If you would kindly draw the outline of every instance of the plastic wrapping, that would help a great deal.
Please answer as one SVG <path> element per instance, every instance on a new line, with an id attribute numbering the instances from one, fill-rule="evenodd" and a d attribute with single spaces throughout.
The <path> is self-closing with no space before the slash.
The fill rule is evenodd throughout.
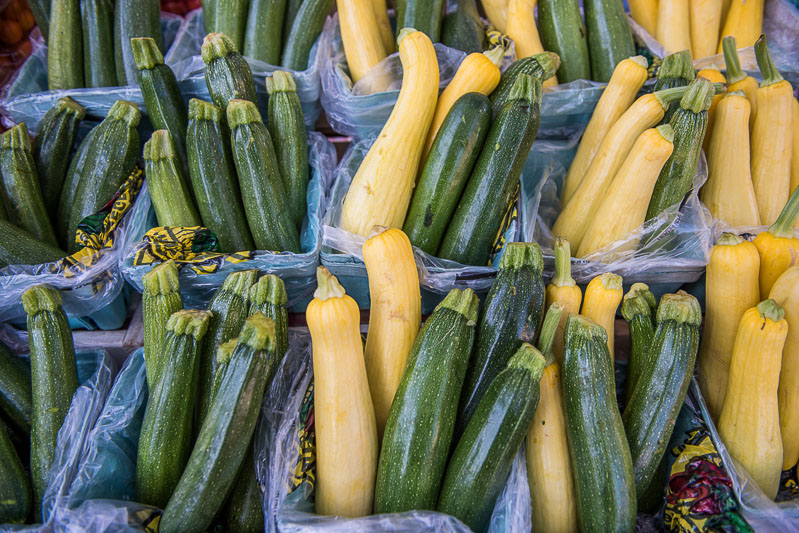
<path id="1" fill-rule="evenodd" d="M 308 210 L 300 236 L 303 253 L 297 254 L 288 252 L 278 253 L 263 251 L 252 252 L 252 257 L 245 260 L 236 256 L 225 257 L 219 254 L 212 260 L 199 264 L 180 264 L 180 285 L 186 307 L 204 307 L 230 272 L 255 268 L 264 273 L 276 274 L 284 281 L 289 299 L 289 306 L 301 312 L 310 299 L 315 286 L 315 278 L 321 244 L 321 222 L 327 205 L 326 195 L 331 183 L 337 155 L 333 146 L 322 134 L 310 132 L 308 138 L 311 175 L 307 193 Z M 122 268 L 125 277 L 139 292 L 143 291 L 142 276 L 151 270 L 152 266 L 145 264 L 135 266 L 134 259 L 137 251 L 143 244 L 136 241 L 126 252 Z M 149 207 L 149 196 L 141 201 Z"/>

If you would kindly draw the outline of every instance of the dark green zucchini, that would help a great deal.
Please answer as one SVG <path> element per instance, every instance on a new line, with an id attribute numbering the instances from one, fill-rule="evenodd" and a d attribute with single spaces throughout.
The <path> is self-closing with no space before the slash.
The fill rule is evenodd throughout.
<path id="1" fill-rule="evenodd" d="M 141 427 L 136 468 L 136 494 L 138 502 L 162 508 L 166 505 L 179 481 L 192 449 L 192 424 L 198 379 L 200 354 L 209 325 L 211 313 L 207 311 L 191 310 L 180 310 L 171 315 L 166 326 L 166 334 L 161 348 L 163 361 L 158 378 L 149 395 Z"/>
<path id="2" fill-rule="evenodd" d="M 47 70 L 48 90 L 59 90 L 79 88 L 84 87 L 83 47 L 83 37 L 81 33 L 81 16 L 79 0 L 52 0 L 50 12 L 48 39 Z"/>
<path id="3" fill-rule="evenodd" d="M 540 81 L 526 74 L 519 74 L 506 102 L 500 110 L 490 129 L 471 176 L 451 220 L 438 252 L 439 257 L 471 265 L 486 265 L 491 249 L 520 180 L 520 176 L 538 130 L 542 97 Z"/>
<path id="4" fill-rule="evenodd" d="M 424 324 L 415 341 L 388 416 L 379 458 L 374 503 L 375 514 L 435 509 L 449 453 L 457 411 L 457 403 L 472 347 L 479 303 L 477 296 L 469 289 L 463 290 L 453 289 L 437 307 Z"/>
<path id="5" fill-rule="evenodd" d="M 145 144 L 143 150 L 143 156 L 148 184 L 148 191 L 160 226 L 167 226 L 194 227 L 203 225 L 193 203 L 182 164 L 170 134 L 167 130 L 157 130 Z"/>
<path id="6" fill-rule="evenodd" d="M 641 498 L 649 488 L 667 448 L 678 415 L 682 407 L 694 370 L 700 335 L 699 330 L 702 319 L 701 310 L 697 299 L 684 292 L 662 296 L 657 313 L 657 325 L 648 356 L 644 362 L 638 379 L 625 409 L 623 418 L 635 475 L 636 492 Z"/>
<path id="7" fill-rule="evenodd" d="M 287 0 L 250 0 L 243 43 L 243 53 L 246 57 L 262 61 L 271 65 L 278 65 L 281 56 L 283 23 Z"/>
<path id="8" fill-rule="evenodd" d="M 31 380 L 31 370 L 28 362 L 14 354 L 8 346 L 0 341 L 0 409 L 17 428 L 29 434 L 31 429 L 32 403 Z"/>
<path id="9" fill-rule="evenodd" d="M 280 65 L 290 70 L 301 71 L 306 70 L 311 62 L 310 52 L 323 28 L 328 14 L 335 4 L 335 0 L 303 0 L 295 17 L 283 49 Z"/>
<path id="10" fill-rule="evenodd" d="M 36 170 L 32 152 L 31 140 L 24 122 L 3 133 L 0 137 L 0 176 L 2 180 L 2 195 L 5 202 L 6 213 L 9 221 L 31 234 L 37 239 L 53 246 L 58 244 L 45 204 Z"/>
<path id="11" fill-rule="evenodd" d="M 621 61 L 635 55 L 635 46 L 630 26 L 621 0 L 584 0 L 585 15 L 592 79 L 601 82 L 609 81 L 617 64 Z"/>
<path id="12" fill-rule="evenodd" d="M 542 83 L 554 76 L 560 64 L 560 60 L 558 56 L 551 52 L 543 52 L 543 53 L 517 60 L 508 67 L 502 75 L 499 83 L 497 87 L 492 93 L 490 97 L 492 104 L 494 116 L 496 116 L 501 108 L 507 101 L 511 90 L 518 76 L 523 73 L 531 76 L 537 79 Z"/>
<path id="13" fill-rule="evenodd" d="M 214 399 L 219 391 L 225 371 L 238 342 L 238 337 L 229 340 L 220 345 L 215 358 L 215 368 L 213 381 L 211 389 L 209 404 L 213 403 Z"/>
<path id="14" fill-rule="evenodd" d="M 255 246 L 247 224 L 229 143 L 229 139 L 224 123 L 224 114 L 221 109 L 208 102 L 192 98 L 189 104 L 189 120 L 186 139 L 187 146 L 190 178 L 203 224 L 217 236 L 222 251 L 228 253 L 239 251 L 254 250 Z"/>
<path id="15" fill-rule="evenodd" d="M 569 446 L 573 469 L 578 516 L 582 531 L 611 531 L 632 533 L 635 529 L 636 517 L 636 486 L 631 457 L 616 399 L 612 359 L 607 346 L 607 333 L 603 327 L 584 317 L 572 314 L 567 320 L 565 330 L 565 352 L 562 380 Z"/>
<path id="16" fill-rule="evenodd" d="M 169 318 L 176 312 L 184 308 L 180 290 L 177 265 L 171 259 L 159 264 L 142 276 L 143 291 L 142 298 L 143 336 L 143 347 L 148 387 L 154 390 L 162 367 L 168 355 L 162 348 Z"/>
<path id="17" fill-rule="evenodd" d="M 436 136 L 423 167 L 412 197 L 409 209 L 402 229 L 406 233 L 413 245 L 432 255 L 436 253 L 482 147 L 491 122 L 491 104 L 487 97 L 480 93 L 472 92 L 462 96 L 453 104 Z"/>
<path id="18" fill-rule="evenodd" d="M 290 213 L 298 229 L 301 229 L 307 210 L 307 202 L 306 195 L 310 172 L 308 160 L 307 134 L 301 104 L 296 91 L 296 85 L 290 72 L 276 71 L 266 79 L 266 86 L 269 97 L 268 110 L 268 129 L 273 140 L 279 170 L 289 204 Z"/>
<path id="19" fill-rule="evenodd" d="M 28 5 L 34 17 L 35 23 L 39 28 L 46 44 L 48 39 L 50 16 L 51 0 L 28 0 Z"/>
<path id="20" fill-rule="evenodd" d="M 34 499 L 34 521 L 42 521 L 41 504 L 55 452 L 58 433 L 68 412 L 73 396 L 79 385 L 72 333 L 62 306 L 61 293 L 47 285 L 37 285 L 25 291 L 21 298 L 27 317 L 27 327 L 30 349 L 32 405 L 30 467 Z"/>
<path id="21" fill-rule="evenodd" d="M 646 365 L 650 347 L 654 333 L 656 318 L 657 301 L 647 285 L 642 283 L 637 283 L 632 285 L 629 291 L 624 297 L 621 309 L 622 315 L 627 322 L 630 330 L 630 349 L 628 369 L 626 384 L 626 398 L 629 400 L 642 371 Z"/>
<path id="22" fill-rule="evenodd" d="M 556 73 L 559 83 L 566 83 L 580 79 L 591 79 L 591 67 L 585 27 L 583 23 L 578 0 L 541 0 L 538 5 L 539 23 L 539 31 L 542 43 L 546 50 L 556 53 L 560 58 L 560 66 Z"/>
<path id="23" fill-rule="evenodd" d="M 81 0 L 80 5 L 83 35 L 83 57 L 84 83 L 86 87 L 104 87 L 117 86 L 114 50 L 114 6 L 111 0 Z"/>
<path id="24" fill-rule="evenodd" d="M 236 478 L 229 498 L 225 505 L 224 516 L 225 530 L 230 532 L 251 533 L 262 533 L 265 529 L 263 506 L 263 494 L 257 479 L 254 451 L 254 443 L 251 442 Z"/>
<path id="25" fill-rule="evenodd" d="M 202 59 L 206 65 L 205 74 L 206 83 L 213 103 L 225 112 L 230 101 L 236 99 L 244 99 L 257 104 L 257 97 L 255 84 L 250 67 L 246 60 L 238 51 L 239 49 L 231 39 L 222 33 L 211 33 L 205 37 L 201 50 Z"/>
<path id="26" fill-rule="evenodd" d="M 283 45 L 286 44 L 295 19 L 304 0 L 287 0 L 286 3 L 283 25 L 282 35 Z"/>
<path id="27" fill-rule="evenodd" d="M 231 143 L 245 210 L 249 227 L 257 250 L 300 252 L 299 234 L 296 226 L 293 222 L 286 192 L 284 187 L 271 137 L 255 104 L 246 100 L 232 100 L 228 106 L 227 117 L 231 130 Z"/>
<path id="28" fill-rule="evenodd" d="M 68 255 L 65 251 L 36 239 L 33 235 L 5 220 L 0 220 L 0 267 L 12 265 L 35 265 L 54 262 Z"/>
<path id="29" fill-rule="evenodd" d="M 402 20 L 397 18 L 397 25 L 398 31 L 404 28 L 413 28 L 426 34 L 434 42 L 440 42 L 440 37 L 441 25 L 443 14 L 444 0 L 405 0 Z"/>
<path id="30" fill-rule="evenodd" d="M 247 24 L 248 12 L 248 6 L 252 0 L 216 0 L 216 5 L 212 11 L 213 17 L 209 33 L 215 32 L 224 34 L 230 38 L 235 45 L 237 50 L 243 50 L 245 33 Z"/>
<path id="31" fill-rule="evenodd" d="M 116 0 L 114 14 L 114 60 L 116 71 L 116 77 L 118 85 L 132 85 L 137 82 L 138 70 L 134 59 L 130 42 L 132 38 L 147 37 L 154 39 L 159 49 L 163 53 L 164 49 L 162 40 L 160 24 L 160 0 Z"/>
<path id="32" fill-rule="evenodd" d="M 533 419 L 539 400 L 539 382 L 546 364 L 544 356 L 530 344 L 523 343 L 507 364 L 491 383 L 457 445 L 448 464 L 437 506 L 438 511 L 454 516 L 475 531 L 484 531 L 488 525 L 496 502 L 506 482 L 516 455 Z"/>
<path id="33" fill-rule="evenodd" d="M 665 56 L 659 68 L 653 91 L 656 92 L 665 89 L 688 86 L 695 78 L 695 72 L 691 54 L 688 49 Z M 661 122 L 663 124 L 669 124 L 672 116 L 679 107 L 679 100 L 671 103 Z"/>
<path id="34" fill-rule="evenodd" d="M 705 78 L 696 78 L 689 86 L 670 122 L 674 132 L 673 151 L 660 173 L 652 194 L 646 215 L 647 220 L 657 216 L 664 210 L 681 201 L 693 186 L 693 181 L 698 169 L 701 152 L 708 122 L 708 112 L 715 93 L 714 85 Z"/>
<path id="35" fill-rule="evenodd" d="M 488 293 L 482 311 L 476 335 L 475 347 L 469 365 L 460 398 L 455 435 L 461 435 L 477 409 L 486 391 L 496 377 L 506 366 L 523 342 L 535 343 L 543 319 L 546 288 L 543 279 L 543 258 L 540 247 L 534 243 L 509 243 L 501 260 L 497 276 Z"/>
<path id="36" fill-rule="evenodd" d="M 442 43 L 449 47 L 469 53 L 478 53 L 484 51 L 486 38 L 485 31 L 477 9 L 476 0 L 448 0 L 442 30 L 441 39 Z"/>
<path id="37" fill-rule="evenodd" d="M 4 428 L 0 427 L 0 523 L 6 524 L 11 523 L 24 523 L 31 512 L 31 487 L 27 474 L 10 438 Z"/>
<path id="38" fill-rule="evenodd" d="M 206 530 L 223 504 L 233 485 L 253 436 L 265 391 L 269 386 L 281 359 L 276 352 L 274 321 L 259 313 L 246 320 L 216 395 L 203 424 L 186 468 L 161 518 L 160 529 L 161 533 L 200 533 Z"/>
<path id="39" fill-rule="evenodd" d="M 59 199 L 69 163 L 72 150 L 80 121 L 85 117 L 85 109 L 72 99 L 68 97 L 62 97 L 46 113 L 39 126 L 39 131 L 33 142 L 33 156 L 45 206 L 49 213 L 55 213 L 58 207 Z"/>
<path id="40" fill-rule="evenodd" d="M 69 220 L 70 211 L 73 204 L 79 183 L 90 154 L 94 154 L 94 138 L 98 131 L 98 127 L 93 127 L 80 144 L 68 167 L 60 193 L 58 203 L 58 209 L 55 223 L 55 227 L 60 248 L 67 250 L 74 239 L 74 234 L 69 235 L 66 226 Z"/>
<path id="41" fill-rule="evenodd" d="M 251 316 L 258 312 L 262 313 L 268 318 L 272 319 L 275 323 L 277 354 L 283 356 L 288 348 L 288 334 L 287 295 L 284 283 L 277 275 L 268 274 L 261 277 L 250 289 L 249 297 L 250 303 L 249 315 Z"/>

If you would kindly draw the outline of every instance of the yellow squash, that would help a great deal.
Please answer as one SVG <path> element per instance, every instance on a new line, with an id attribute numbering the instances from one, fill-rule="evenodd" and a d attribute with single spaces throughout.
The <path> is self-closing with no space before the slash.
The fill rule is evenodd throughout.
<path id="1" fill-rule="evenodd" d="M 723 5 L 723 0 L 690 0 L 690 20 L 691 40 L 694 57 L 697 59 L 715 55 L 716 53 L 719 41 L 719 34 L 721 27 L 721 18 Z"/>
<path id="2" fill-rule="evenodd" d="M 763 299 L 767 297 L 776 281 L 788 268 L 799 263 L 799 240 L 793 227 L 799 217 L 799 188 L 792 193 L 788 202 L 776 221 L 769 229 L 758 234 L 753 241 L 760 255 L 760 272 L 759 276 L 760 290 L 760 297 Z"/>
<path id="3" fill-rule="evenodd" d="M 731 356 L 740 320 L 746 310 L 755 306 L 760 301 L 758 279 L 760 260 L 756 247 L 751 243 L 734 234 L 724 233 L 710 252 L 710 260 L 706 270 L 706 301 L 705 324 L 697 360 L 697 380 L 713 420 L 718 421 L 726 395 Z"/>
<path id="4" fill-rule="evenodd" d="M 375 19 L 378 26 L 384 50 L 387 55 L 392 54 L 395 50 L 395 36 L 390 23 L 387 10 L 386 0 L 372 0 L 375 15 Z"/>
<path id="5" fill-rule="evenodd" d="M 382 42 L 381 31 L 377 23 L 373 0 L 336 0 L 343 47 L 353 83 L 357 82 L 375 65 L 388 55 Z"/>
<path id="6" fill-rule="evenodd" d="M 692 51 L 690 24 L 690 14 L 689 3 L 699 0 L 660 0 L 658 8 L 657 25 L 655 36 L 665 49 L 666 53 L 670 54 L 684 50 Z"/>
<path id="7" fill-rule="evenodd" d="M 481 3 L 488 19 L 495 28 L 502 33 L 506 33 L 506 28 L 508 12 L 508 4 L 509 0 L 481 0 Z"/>
<path id="8" fill-rule="evenodd" d="M 365 350 L 366 368 L 377 425 L 378 438 L 381 439 L 391 405 L 421 323 L 421 300 L 418 275 L 411 244 L 407 236 L 399 229 L 376 228 L 377 233 L 366 240 L 363 246 L 363 257 L 368 276 L 371 304 L 368 333 Z"/>
<path id="9" fill-rule="evenodd" d="M 586 288 L 581 314 L 605 328 L 608 338 L 608 346 L 611 357 L 615 357 L 614 350 L 615 320 L 616 312 L 623 298 L 622 276 L 612 273 L 605 273 L 592 279 Z"/>
<path id="10" fill-rule="evenodd" d="M 722 94 L 718 94 L 713 97 L 711 105 L 708 111 L 708 119 L 706 132 L 703 144 L 703 149 L 707 152 L 710 142 L 715 121 L 716 109 L 723 95 Z M 701 70 L 697 73 L 697 77 L 702 77 L 714 83 L 726 83 L 726 79 L 717 66 L 714 64 L 709 67 Z"/>
<path id="11" fill-rule="evenodd" d="M 746 311 L 740 321 L 732 354 L 728 387 L 718 426 L 719 435 L 730 453 L 747 471 L 761 490 L 771 499 L 777 495 L 783 462 L 783 447 L 780 432 L 778 400 L 778 391 L 782 354 L 788 329 L 783 310 L 774 300 L 766 300 Z"/>
<path id="12" fill-rule="evenodd" d="M 571 275 L 571 257 L 569 241 L 557 236 L 555 243 L 555 275 L 546 289 L 546 308 L 550 308 L 554 303 L 563 306 L 564 310 L 560 317 L 552 348 L 555 359 L 559 364 L 563 364 L 564 336 L 565 321 L 571 313 L 578 314 L 582 301 L 582 292 Z"/>
<path id="13" fill-rule="evenodd" d="M 652 36 L 656 36 L 659 4 L 658 0 L 628 0 L 631 17 L 648 32 Z"/>
<path id="14" fill-rule="evenodd" d="M 400 58 L 403 66 L 403 80 L 398 99 L 390 116 L 377 139 L 369 150 L 352 180 L 342 208 L 340 224 L 344 230 L 366 237 L 374 226 L 402 227 L 415 182 L 425 140 L 431 124 L 438 96 L 439 72 L 435 50 L 429 37 L 423 33 L 406 27 L 398 37 Z"/>
<path id="15" fill-rule="evenodd" d="M 535 18 L 535 12 L 537 0 L 508 0 L 506 34 L 514 41 L 516 53 L 519 59 L 532 56 L 545 51 L 541 42 Z M 542 83 L 544 88 L 556 86 L 558 83 L 556 75 Z"/>
<path id="16" fill-rule="evenodd" d="M 799 101 L 795 97 L 793 100 L 793 126 L 792 149 L 791 178 L 791 184 L 790 186 L 791 192 L 795 191 L 798 186 L 799 188 Z"/>
<path id="17" fill-rule="evenodd" d="M 726 70 L 726 76 L 728 85 L 727 92 L 743 91 L 750 104 L 751 108 L 749 123 L 750 132 L 754 125 L 757 107 L 756 93 L 758 88 L 758 81 L 754 78 L 748 75 L 741 68 L 738 54 L 736 48 L 736 43 L 735 38 L 731 36 L 727 36 L 722 40 Z"/>
<path id="18" fill-rule="evenodd" d="M 762 33 L 764 4 L 764 0 L 732 0 L 722 27 L 721 36 L 733 36 L 741 48 L 753 46 Z M 722 43 L 718 44 L 717 53 L 722 53 Z"/>
<path id="19" fill-rule="evenodd" d="M 337 279 L 321 266 L 317 268 L 318 287 L 306 311 L 306 318 L 312 339 L 314 375 L 314 409 L 316 441 L 316 477 L 315 498 L 317 514 L 356 517 L 372 514 L 378 454 L 378 444 L 374 410 L 369 389 L 360 334 L 360 314 L 356 302 L 347 295 Z"/>

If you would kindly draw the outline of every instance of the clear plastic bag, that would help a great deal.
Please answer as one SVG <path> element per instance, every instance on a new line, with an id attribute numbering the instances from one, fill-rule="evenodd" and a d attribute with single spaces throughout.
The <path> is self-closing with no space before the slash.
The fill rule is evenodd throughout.
<path id="1" fill-rule="evenodd" d="M 256 251 L 253 259 L 242 261 L 225 261 L 211 274 L 205 269 L 195 269 L 190 265 L 183 265 L 180 270 L 181 291 L 187 307 L 204 307 L 230 272 L 252 269 L 257 269 L 265 273 L 277 274 L 285 283 L 290 305 L 301 312 L 309 300 L 315 287 L 315 275 L 321 244 L 321 224 L 327 204 L 326 193 L 330 188 L 337 155 L 333 146 L 323 135 L 311 131 L 308 137 L 311 174 L 307 195 L 308 207 L 307 214 L 300 236 L 303 253 L 297 254 L 288 252 L 278 253 L 263 251 Z M 142 276 L 151 270 L 151 265 L 134 265 L 134 255 L 141 242 L 132 242 L 125 254 L 121 268 L 126 280 L 139 291 L 143 291 Z M 142 201 L 149 207 L 149 196 Z"/>

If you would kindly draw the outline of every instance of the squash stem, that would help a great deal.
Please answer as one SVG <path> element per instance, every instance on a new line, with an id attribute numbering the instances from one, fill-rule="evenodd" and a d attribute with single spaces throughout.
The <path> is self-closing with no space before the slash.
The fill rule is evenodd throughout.
<path id="1" fill-rule="evenodd" d="M 799 216 L 799 186 L 793 192 L 785 206 L 776 220 L 768 230 L 771 233 L 777 237 L 784 238 L 791 238 L 794 234 L 794 226 Z"/>
<path id="2" fill-rule="evenodd" d="M 166 325 L 166 330 L 178 335 L 189 335 L 199 340 L 205 335 L 208 329 L 212 312 L 201 310 L 179 310 L 172 314 L 169 318 Z"/>
<path id="3" fill-rule="evenodd" d="M 347 294 L 335 276 L 331 274 L 327 268 L 321 266 L 317 268 L 317 280 L 318 286 L 314 293 L 314 298 L 324 301 L 333 298 L 342 298 Z"/>
<path id="4" fill-rule="evenodd" d="M 664 110 L 668 108 L 670 103 L 681 100 L 685 94 L 688 88 L 687 86 L 682 86 L 662 90 L 652 93 L 654 96 L 660 103 Z"/>
<path id="5" fill-rule="evenodd" d="M 32 316 L 44 311 L 48 311 L 52 312 L 60 309 L 62 305 L 62 298 L 60 292 L 48 285 L 41 284 L 31 287 L 21 294 L 21 302 L 27 315 Z"/>
<path id="6" fill-rule="evenodd" d="M 741 70 L 739 56 L 737 52 L 735 36 L 725 36 L 722 42 L 725 63 L 726 65 L 726 74 L 727 82 L 731 85 L 739 82 L 746 78 L 747 74 Z"/>
<path id="7" fill-rule="evenodd" d="M 170 259 L 157 265 L 149 272 L 142 277 L 142 281 L 145 291 L 152 295 L 164 295 L 174 293 L 179 291 L 179 283 L 178 270 L 174 261 Z"/>
<path id="8" fill-rule="evenodd" d="M 538 348 L 546 359 L 547 367 L 555 361 L 554 354 L 552 348 L 560 319 L 565 309 L 563 305 L 558 302 L 554 302 L 550 306 L 545 315 L 538 342 Z"/>
<path id="9" fill-rule="evenodd" d="M 126 123 L 129 127 L 133 128 L 138 126 L 141 120 L 141 113 L 135 103 L 122 100 L 117 100 L 110 109 L 106 118 L 120 120 Z"/>
<path id="10" fill-rule="evenodd" d="M 695 73 L 691 54 L 688 49 L 665 56 L 658 72 L 658 80 L 674 79 L 678 78 L 687 80 L 689 82 L 695 78 Z"/>
<path id="11" fill-rule="evenodd" d="M 32 149 L 30 136 L 25 122 L 23 122 L 11 128 L 0 136 L 0 147 L 3 149 L 22 149 L 30 152 Z"/>
<path id="12" fill-rule="evenodd" d="M 622 277 L 616 274 L 611 272 L 607 272 L 599 276 L 599 280 L 605 290 L 622 290 L 623 281 Z"/>
<path id="13" fill-rule="evenodd" d="M 248 100 L 240 99 L 234 99 L 229 102 L 226 113 L 228 122 L 231 130 L 241 125 L 256 123 L 263 123 L 262 118 L 256 104 Z"/>
<path id="14" fill-rule="evenodd" d="M 778 322 L 784 319 L 785 313 L 784 309 L 774 300 L 768 299 L 759 303 L 756 307 L 761 318 L 770 320 L 774 322 Z"/>
<path id="15" fill-rule="evenodd" d="M 656 128 L 657 132 L 661 135 L 662 138 L 670 143 L 674 143 L 674 131 L 670 124 L 663 124 Z"/>
<path id="16" fill-rule="evenodd" d="M 535 270 L 539 272 L 543 272 L 543 256 L 540 247 L 535 243 L 525 243 L 515 242 L 507 245 L 499 266 L 500 270 L 512 269 L 517 270 L 525 266 L 531 266 Z"/>
<path id="17" fill-rule="evenodd" d="M 176 151 L 169 131 L 165 130 L 156 130 L 145 144 L 143 148 L 143 158 L 147 161 L 173 160 L 176 156 Z"/>
<path id="18" fill-rule="evenodd" d="M 262 312 L 258 312 L 247 318 L 239 334 L 237 348 L 240 346 L 246 346 L 257 352 L 265 350 L 271 352 L 275 352 L 276 342 L 276 335 L 275 324 L 272 319 L 267 317 Z M 234 350 L 233 355 L 236 355 Z"/>
<path id="19" fill-rule="evenodd" d="M 476 323 L 478 317 L 479 299 L 471 289 L 460 290 L 458 289 L 453 289 L 447 295 L 441 303 L 436 308 L 434 312 L 440 309 L 447 308 L 465 316 L 469 322 Z"/>
<path id="20" fill-rule="evenodd" d="M 265 83 L 268 95 L 271 95 L 276 92 L 296 92 L 296 84 L 293 77 L 290 72 L 277 70 L 273 72 L 272 75 L 266 78 Z"/>
<path id="21" fill-rule="evenodd" d="M 501 63 L 504 52 L 503 47 L 498 45 L 491 49 L 482 53 L 496 66 L 499 67 Z"/>
<path id="22" fill-rule="evenodd" d="M 699 326 L 702 320 L 701 309 L 697 298 L 681 290 L 673 294 L 667 294 L 662 296 L 658 307 L 657 316 L 657 323 L 659 324 L 667 320 L 673 320 L 679 323 L 687 323 L 691 325 Z"/>
<path id="23" fill-rule="evenodd" d="M 723 233 L 717 241 L 716 245 L 727 246 L 735 246 L 740 244 L 744 242 L 743 238 L 736 234 L 730 233 Z"/>
<path id="24" fill-rule="evenodd" d="M 258 271 L 254 269 L 249 270 L 233 272 L 228 275 L 219 290 L 230 291 L 246 299 L 251 286 L 255 283 L 257 277 Z"/>
<path id="25" fill-rule="evenodd" d="M 657 306 L 656 298 L 647 285 L 643 283 L 635 283 L 624 297 L 621 308 L 622 315 L 627 322 L 632 322 L 636 315 L 644 315 L 648 318 L 653 318 L 653 311 Z"/>
<path id="26" fill-rule="evenodd" d="M 755 51 L 757 63 L 763 79 L 759 87 L 766 87 L 783 81 L 784 79 L 774 64 L 768 47 L 766 35 L 763 33 L 755 43 Z"/>
<path id="27" fill-rule="evenodd" d="M 249 292 L 251 302 L 256 305 L 261 305 L 267 303 L 279 306 L 285 306 L 287 303 L 287 295 L 284 283 L 279 277 L 273 274 L 269 274 L 260 278 L 257 283 L 252 285 Z"/>
<path id="28" fill-rule="evenodd" d="M 59 110 L 68 110 L 73 113 L 74 113 L 78 120 L 82 120 L 85 116 L 85 108 L 73 99 L 69 97 L 63 97 L 58 99 L 54 105 L 55 108 Z"/>
<path id="29" fill-rule="evenodd" d="M 224 343 L 220 345 L 217 351 L 216 358 L 216 362 L 220 365 L 227 365 L 230 361 L 233 353 L 238 342 L 238 338 L 233 338 Z"/>
<path id="30" fill-rule="evenodd" d="M 690 83 L 686 92 L 680 102 L 680 107 L 693 113 L 698 114 L 709 109 L 715 94 L 715 89 L 712 83 L 708 80 L 699 76 Z"/>
<path id="31" fill-rule="evenodd" d="M 533 56 L 538 63 L 544 73 L 541 77 L 544 80 L 548 80 L 554 76 L 560 66 L 561 61 L 559 56 L 552 52 L 543 52 Z"/>
<path id="32" fill-rule="evenodd" d="M 534 347 L 527 343 L 523 343 L 508 362 L 507 368 L 517 368 L 529 371 L 533 380 L 540 381 L 545 366 L 547 366 L 547 362 L 544 356 Z"/>
<path id="33" fill-rule="evenodd" d="M 238 49 L 233 41 L 223 33 L 216 32 L 205 35 L 201 49 L 201 56 L 205 64 L 209 64 L 212 60 L 224 57 L 232 53 L 238 53 Z"/>
<path id="34" fill-rule="evenodd" d="M 153 70 L 156 66 L 164 64 L 164 58 L 154 39 L 147 37 L 130 38 L 130 42 L 134 61 L 138 70 Z"/>
<path id="35" fill-rule="evenodd" d="M 528 101 L 532 105 L 535 101 L 540 101 L 541 95 L 541 85 L 540 81 L 530 75 L 525 73 L 519 74 L 509 92 L 506 102 L 519 99 Z"/>
<path id="36" fill-rule="evenodd" d="M 224 116 L 223 111 L 215 105 L 209 102 L 196 98 L 192 98 L 189 103 L 188 110 L 188 116 L 189 120 L 209 120 L 218 123 L 222 123 Z"/>
<path id="37" fill-rule="evenodd" d="M 551 283 L 555 286 L 559 287 L 570 286 L 575 286 L 575 281 L 571 275 L 571 260 L 570 245 L 569 241 L 564 238 L 559 236 L 556 240 L 555 245 L 555 275 Z"/>
<path id="38" fill-rule="evenodd" d="M 568 317 L 564 331 L 565 338 L 564 341 L 568 347 L 570 337 L 579 337 L 588 340 L 595 339 L 602 339 L 603 344 L 607 344 L 607 333 L 604 327 L 598 324 L 592 320 L 582 315 L 572 313 Z"/>

